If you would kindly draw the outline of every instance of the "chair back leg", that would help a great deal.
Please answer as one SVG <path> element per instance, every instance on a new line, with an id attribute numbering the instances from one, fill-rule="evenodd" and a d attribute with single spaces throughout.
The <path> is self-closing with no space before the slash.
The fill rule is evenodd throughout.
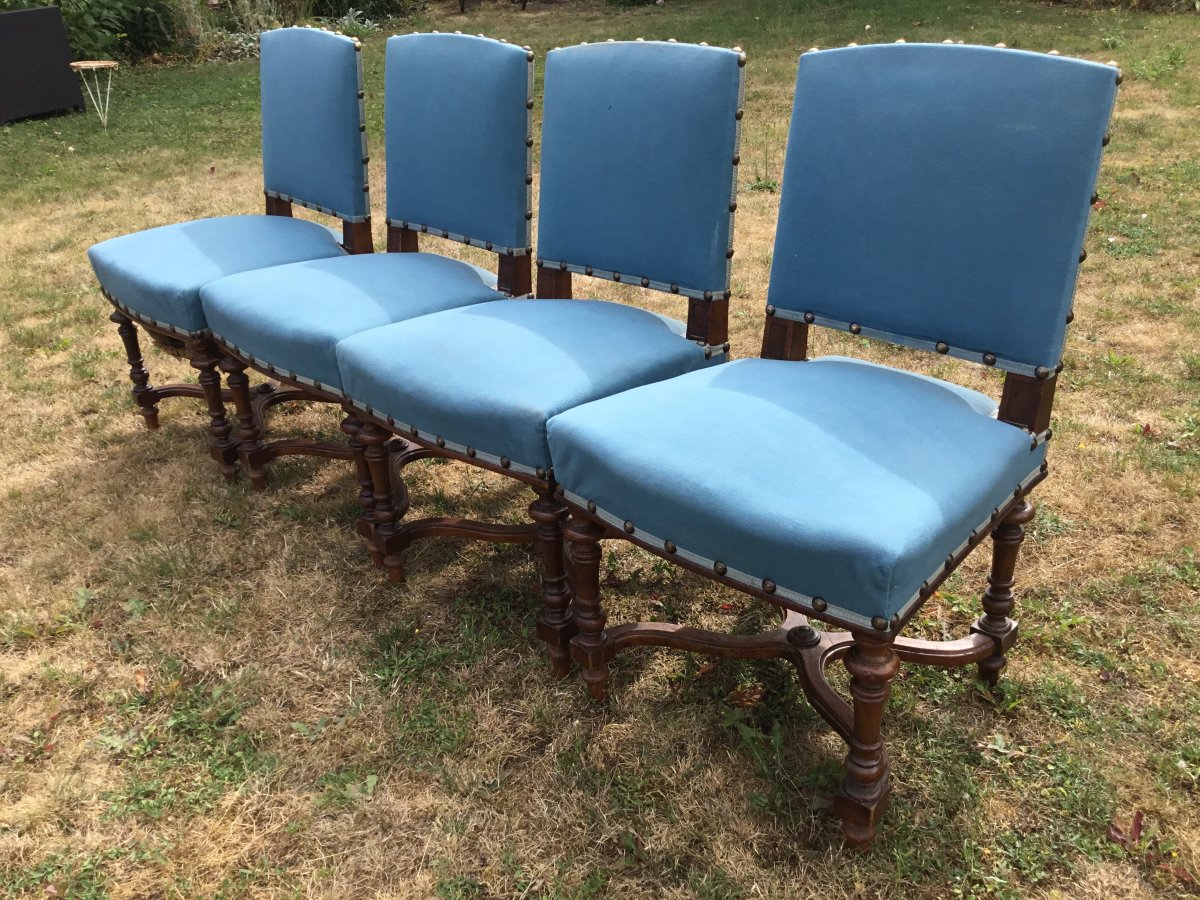
<path id="1" fill-rule="evenodd" d="M 187 340 L 186 349 L 190 365 L 199 372 L 198 379 L 205 400 L 210 421 L 210 432 L 211 436 L 210 455 L 218 464 L 220 472 L 226 481 L 233 481 L 237 476 L 238 442 L 232 435 L 232 426 L 227 416 L 221 385 L 221 377 L 217 370 L 221 357 L 219 350 L 210 338 Z"/>
<path id="2" fill-rule="evenodd" d="M 601 606 L 599 573 L 602 550 L 599 542 L 606 532 L 602 527 L 586 519 L 572 515 L 565 528 L 565 536 L 570 545 L 568 556 L 574 593 L 573 601 L 575 624 L 578 632 L 571 642 L 571 654 L 580 665 L 582 676 L 592 696 L 600 701 L 606 698 L 609 679 L 609 663 L 614 653 L 605 630 L 606 616 Z"/>
<path id="3" fill-rule="evenodd" d="M 571 607 L 572 594 L 565 563 L 563 525 L 569 511 L 554 495 L 553 489 L 537 490 L 537 498 L 529 506 L 528 513 L 537 526 L 537 539 L 542 555 L 543 610 L 537 626 L 538 637 L 546 643 L 551 660 L 553 675 L 560 678 L 568 675 L 571 667 L 570 643 L 577 631 Z"/>

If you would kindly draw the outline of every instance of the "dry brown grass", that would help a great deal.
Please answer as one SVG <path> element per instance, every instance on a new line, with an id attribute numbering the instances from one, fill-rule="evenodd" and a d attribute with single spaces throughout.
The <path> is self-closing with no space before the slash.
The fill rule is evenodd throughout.
<path id="1" fill-rule="evenodd" d="M 131 408 L 118 341 L 83 254 L 96 239 L 173 220 L 256 209 L 259 177 L 253 153 L 189 154 L 186 147 L 114 153 L 96 189 L 22 194 L 0 221 L 0 497 L 0 884 L 19 896 L 43 896 L 47 883 L 78 896 L 664 897 L 951 896 L 1137 897 L 1184 893 L 1187 882 L 1105 842 L 1103 828 L 1142 809 L 1183 870 L 1200 873 L 1195 777 L 1200 763 L 1197 569 L 1187 550 L 1199 547 L 1197 327 L 1198 74 L 1191 63 L 1164 81 L 1127 80 L 1100 191 L 1111 202 L 1096 216 L 1056 411 L 1053 476 L 1036 494 L 1042 510 L 1021 565 L 1025 635 L 998 703 L 980 697 L 968 678 L 913 670 L 899 683 L 888 726 L 897 790 L 877 850 L 848 856 L 823 808 L 844 748 L 804 705 L 781 666 L 724 664 L 709 672 L 673 653 L 642 653 L 620 662 L 610 705 L 590 704 L 577 680 L 551 681 L 531 633 L 538 609 L 537 566 L 523 549 L 432 542 L 414 550 L 404 586 L 383 582 L 352 531 L 356 491 L 345 467 L 302 460 L 277 463 L 268 493 L 221 484 L 205 451 L 204 416 L 190 401 L 166 404 L 160 432 L 144 432 Z M 780 164 L 796 49 L 859 38 L 866 20 L 885 41 L 918 17 L 908 9 L 819 9 L 811 21 L 767 0 L 738 9 L 707 2 L 665 12 L 677 37 L 747 46 L 752 56 L 744 158 L 767 176 Z M 979 36 L 1136 62 L 1175 42 L 1200 52 L 1194 20 L 1126 19 L 1007 4 L 933 25 Z M 626 548 L 610 547 L 608 601 L 614 619 L 645 618 L 655 601 L 713 627 L 751 627 L 762 616 L 741 599 Z M 778 195 L 749 190 L 739 199 L 732 316 L 734 355 L 757 352 Z M 538 7 L 529 17 L 487 6 L 472 27 L 545 47 L 617 33 L 656 35 L 655 11 L 620 13 L 588 4 Z M 527 499 L 512 485 L 473 470 L 425 463 L 412 470 L 416 515 L 451 510 L 517 522 Z M 823 333 L 816 351 L 857 353 L 995 391 L 996 378 L 980 369 Z M 974 558 L 926 609 L 920 630 L 960 629 L 973 615 L 985 561 Z M 336 412 L 316 407 L 278 415 L 281 431 L 334 433 Z M 674 299 L 597 285 L 594 290 L 680 316 Z M 748 712 L 729 704 L 729 692 L 751 682 L 766 687 L 766 700 Z M 185 366 L 155 351 L 149 361 L 157 382 L 189 377 Z M 64 129 L 86 155 L 98 139 L 74 120 L 42 129 Z M 1146 213 L 1153 239 L 1131 230 Z"/>

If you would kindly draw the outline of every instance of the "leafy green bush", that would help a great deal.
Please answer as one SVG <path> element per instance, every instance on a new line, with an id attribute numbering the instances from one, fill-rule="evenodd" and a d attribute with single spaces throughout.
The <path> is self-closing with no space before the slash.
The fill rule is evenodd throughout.
<path id="1" fill-rule="evenodd" d="M 134 58 L 173 51 L 178 45 L 183 32 L 180 0 L 48 0 L 61 8 L 73 54 L 78 60 L 115 57 Z M 0 11 L 47 5 L 41 0 L 0 0 Z"/>

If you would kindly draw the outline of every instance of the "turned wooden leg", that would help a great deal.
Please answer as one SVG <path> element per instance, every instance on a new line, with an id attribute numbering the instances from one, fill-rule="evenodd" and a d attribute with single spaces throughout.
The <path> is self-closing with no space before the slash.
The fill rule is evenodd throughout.
<path id="1" fill-rule="evenodd" d="M 390 436 L 388 432 L 368 421 L 361 426 L 359 434 L 361 442 L 365 445 L 363 456 L 366 463 L 371 484 L 372 508 L 374 527 L 371 540 L 370 551 L 373 562 L 387 566 L 389 579 L 396 581 L 402 580 L 404 575 L 402 557 L 397 553 L 387 553 L 387 541 L 396 531 L 398 518 L 394 500 L 390 455 L 387 445 Z"/>
<path id="2" fill-rule="evenodd" d="M 146 428 L 157 429 L 159 425 L 157 395 L 153 387 L 149 386 L 149 373 L 145 368 L 136 327 L 130 318 L 118 310 L 114 310 L 109 319 L 116 324 L 123 343 L 130 370 L 129 376 L 133 385 L 131 392 L 141 414 Z"/>
<path id="3" fill-rule="evenodd" d="M 358 498 L 361 509 L 359 520 L 369 526 L 374 522 L 374 498 L 371 472 L 365 453 L 366 447 L 361 438 L 363 424 L 354 409 L 348 402 L 342 405 L 346 415 L 339 427 L 347 437 L 347 443 L 353 455 L 356 473 L 356 479 L 360 489 Z M 372 560 L 375 565 L 382 565 L 382 557 L 376 558 L 376 552 L 372 549 Z"/>
<path id="4" fill-rule="evenodd" d="M 537 634 L 548 646 L 554 676 L 563 677 L 569 674 L 571 666 L 570 643 L 577 631 L 571 608 L 571 590 L 565 567 L 563 525 L 568 515 L 568 509 L 554 497 L 552 490 L 537 491 L 537 498 L 529 507 L 529 515 L 537 524 L 537 535 L 542 557 L 543 611 L 537 627 Z"/>
<path id="5" fill-rule="evenodd" d="M 859 635 L 843 661 L 851 677 L 850 685 L 853 713 L 853 727 L 847 741 L 850 749 L 845 759 L 846 776 L 834 801 L 834 811 L 843 821 L 843 832 L 849 844 L 864 847 L 874 840 L 878 823 L 886 807 L 890 789 L 889 766 L 881 736 L 882 717 L 890 692 L 890 683 L 899 670 L 899 659 L 890 644 Z"/>
<path id="6" fill-rule="evenodd" d="M 973 630 L 993 637 L 996 642 L 996 653 L 978 663 L 978 676 L 989 685 L 995 685 L 1007 663 L 1003 650 L 1015 640 L 1017 625 L 1009 616 L 1014 606 L 1014 573 L 1019 550 L 1024 538 L 1024 526 L 1034 518 L 1034 505 L 1025 499 L 994 527 L 992 534 L 993 544 L 992 564 L 988 577 L 988 586 L 982 597 L 983 615 L 976 621 Z"/>
<path id="7" fill-rule="evenodd" d="M 608 665 L 614 653 L 605 633 L 606 617 L 600 603 L 600 564 L 602 552 L 600 541 L 605 533 L 604 529 L 588 520 L 572 516 L 566 525 L 565 536 L 570 543 L 569 559 L 574 596 L 574 619 L 578 632 L 571 642 L 572 655 L 581 667 L 581 673 L 593 697 L 601 700 L 606 697 L 609 674 Z"/>
<path id="8" fill-rule="evenodd" d="M 190 364 L 199 372 L 198 379 L 206 401 L 210 418 L 210 431 L 211 435 L 210 454 L 218 464 L 221 473 L 228 482 L 234 480 L 237 474 L 238 442 L 232 435 L 232 426 L 227 417 L 222 395 L 221 380 L 217 367 L 220 361 L 220 355 L 210 340 L 191 340 L 187 346 Z"/>
<path id="9" fill-rule="evenodd" d="M 226 356 L 221 359 L 219 366 L 226 374 L 226 379 L 235 407 L 238 420 L 237 436 L 239 444 L 239 455 L 248 472 L 254 490 L 260 491 L 265 489 L 267 482 L 266 472 L 260 463 L 252 459 L 253 452 L 262 446 L 261 433 L 253 405 L 249 385 L 249 380 L 245 373 L 246 365 L 236 359 Z"/>

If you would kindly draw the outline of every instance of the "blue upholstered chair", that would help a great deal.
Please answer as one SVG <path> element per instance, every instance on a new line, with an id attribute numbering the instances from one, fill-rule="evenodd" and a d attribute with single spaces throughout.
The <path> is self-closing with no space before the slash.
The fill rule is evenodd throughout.
<path id="1" fill-rule="evenodd" d="M 443 310 L 487 302 L 506 294 L 526 295 L 531 289 L 531 135 L 533 55 L 528 49 L 484 37 L 437 33 L 394 36 L 387 41 L 385 94 L 388 248 L 391 252 L 368 257 L 318 259 L 235 275 L 207 285 L 202 292 L 202 309 L 223 352 L 238 416 L 241 457 L 256 488 L 266 486 L 266 463 L 277 454 L 301 453 L 357 459 L 366 521 L 371 507 L 369 480 L 358 439 L 359 422 L 350 408 L 342 426 L 351 443 L 334 445 L 313 441 L 265 441 L 250 402 L 244 370 L 248 365 L 304 389 L 293 396 L 339 402 L 345 399 L 336 356 L 337 342 L 359 332 Z M 495 252 L 499 263 L 496 275 L 450 257 L 417 252 L 421 233 Z"/>
<path id="2" fill-rule="evenodd" d="M 367 417 L 363 435 L 377 462 L 372 465 L 376 525 L 372 550 L 398 578 L 403 547 L 420 536 L 437 535 L 541 544 L 546 608 L 539 628 L 560 674 L 569 668 L 567 644 L 573 632 L 562 560 L 561 523 L 567 512 L 553 495 L 555 485 L 546 438 L 546 422 L 558 412 L 610 394 L 709 366 L 724 359 L 744 61 L 741 52 L 672 42 L 610 42 L 553 50 L 546 61 L 539 219 L 538 299 L 509 299 L 463 306 L 359 333 L 336 346 L 342 390 Z M 537 496 L 529 510 L 535 525 L 507 527 L 440 518 L 399 525 L 392 484 L 379 446 L 393 433 L 402 436 L 411 446 L 400 462 L 435 454 L 508 474 L 529 484 Z M 572 273 L 678 294 L 689 310 L 686 324 L 622 303 L 572 299 Z"/>
<path id="3" fill-rule="evenodd" d="M 90 247 L 89 256 L 102 290 L 115 309 L 110 318 L 117 326 L 126 350 L 135 399 L 147 427 L 158 428 L 158 401 L 171 396 L 204 397 L 211 417 L 212 452 L 226 477 L 233 477 L 238 450 L 224 408 L 217 367 L 219 360 L 200 301 L 200 288 L 229 274 L 304 260 L 332 258 L 371 251 L 370 219 L 360 43 L 349 38 L 316 29 L 286 28 L 261 35 L 261 79 L 263 160 L 267 215 L 238 215 L 189 221 L 114 238 Z M 199 372 L 199 385 L 150 386 L 135 323 L 174 353 L 185 355 Z M 309 207 L 343 220 L 342 239 L 321 224 L 292 218 L 293 203 Z"/>
<path id="4" fill-rule="evenodd" d="M 879 724 L 899 659 L 949 667 L 977 663 L 981 677 L 994 684 L 1016 635 L 1012 588 L 1017 549 L 1033 510 L 1027 492 L 1045 477 L 1051 405 L 1108 117 L 1119 77 L 1113 68 L 1080 60 L 984 47 L 898 44 L 805 53 L 800 62 L 768 301 L 762 356 L 691 373 L 576 407 L 549 420 L 548 437 L 555 476 L 572 513 L 567 527 L 579 634 L 571 648 L 594 695 L 604 696 L 613 654 L 630 645 L 661 645 L 741 658 L 783 657 L 795 662 L 806 695 L 849 745 L 846 778 L 834 805 L 851 842 L 870 842 L 890 789 Z M 780 630 L 759 636 L 727 636 L 659 622 L 607 626 L 599 598 L 600 539 L 615 536 L 778 607 L 786 614 Z M 849 359 L 804 360 L 809 327 L 817 325 L 967 360 L 1005 372 L 1002 400 L 901 370 Z M 945 644 L 899 637 L 901 629 L 970 551 L 990 532 L 995 550 L 983 610 L 967 638 Z M 849 704 L 829 687 L 823 668 L 842 657 L 851 676 Z M 814 631 L 808 616 L 847 630 Z"/>

